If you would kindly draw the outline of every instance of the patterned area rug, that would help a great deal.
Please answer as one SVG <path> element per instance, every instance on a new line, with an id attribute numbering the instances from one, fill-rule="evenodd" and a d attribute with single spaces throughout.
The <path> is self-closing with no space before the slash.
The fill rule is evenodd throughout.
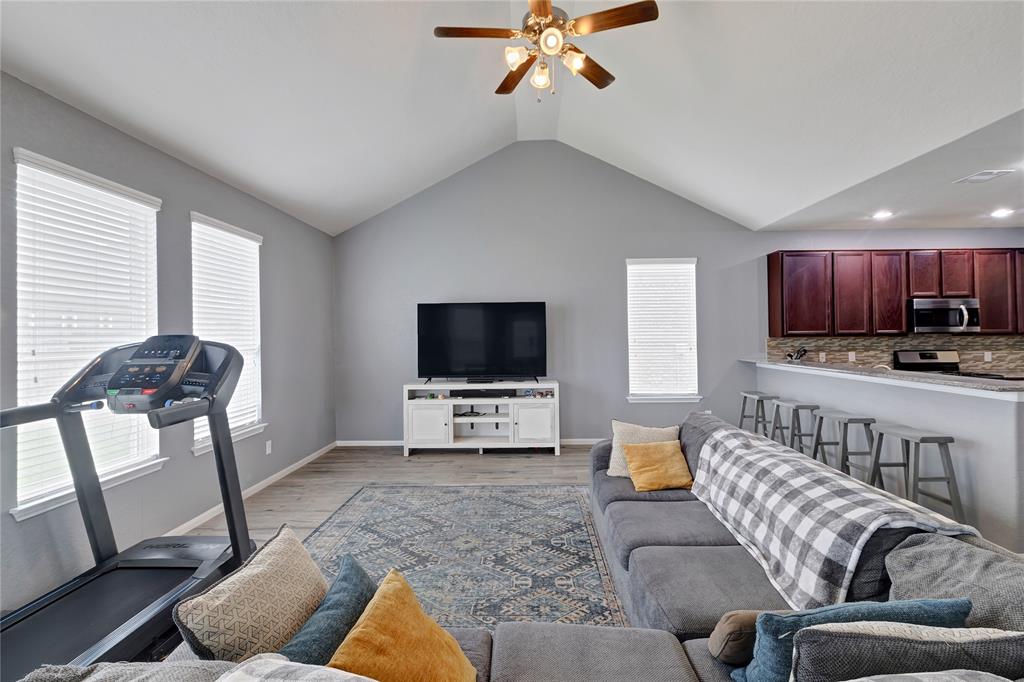
<path id="1" fill-rule="evenodd" d="M 582 486 L 545 485 L 537 486 L 368 486 L 361 489 L 308 537 L 304 543 L 323 571 L 333 577 L 341 557 L 350 552 L 378 582 L 392 568 L 398 569 L 411 584 L 427 612 L 443 626 L 484 627 L 491 629 L 502 621 L 538 621 L 615 626 L 627 626 L 597 540 L 590 511 L 588 489 Z"/>

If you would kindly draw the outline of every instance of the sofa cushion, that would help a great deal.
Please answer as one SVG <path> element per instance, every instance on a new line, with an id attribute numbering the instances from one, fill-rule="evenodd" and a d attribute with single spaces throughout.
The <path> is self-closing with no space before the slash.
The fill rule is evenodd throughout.
<path id="1" fill-rule="evenodd" d="M 612 419 L 612 449 L 607 473 L 611 476 L 628 477 L 629 473 L 626 463 L 624 448 L 626 444 L 661 442 L 679 439 L 679 426 L 657 427 L 649 427 L 620 421 Z"/>
<path id="2" fill-rule="evenodd" d="M 975 669 L 1012 679 L 1024 677 L 1024 633 L 987 628 L 950 628 L 868 621 L 852 623 L 836 623 L 804 628 L 795 634 L 792 672 L 796 682 L 829 682 L 833 680 L 848 680 L 872 675 L 929 672 L 968 668 Z"/>
<path id="3" fill-rule="evenodd" d="M 1024 557 L 1000 553 L 953 538 L 932 534 L 923 534 L 910 537 L 888 555 L 886 563 L 892 583 L 890 599 L 909 599 L 929 597 L 969 597 L 974 604 L 966 623 L 970 627 L 989 627 L 1024 632 Z"/>
<path id="4" fill-rule="evenodd" d="M 597 626 L 518 622 L 498 624 L 494 636 L 491 682 L 533 682 L 548 681 L 571 682 L 697 682 L 697 678 L 679 642 L 666 632 L 631 628 L 614 628 Z"/>
<path id="5" fill-rule="evenodd" d="M 680 426 L 680 439 L 683 451 L 691 471 L 695 473 L 698 471 L 699 458 L 702 447 L 709 436 L 720 428 L 735 428 L 730 424 L 712 414 L 701 412 L 690 412 Z"/>
<path id="6" fill-rule="evenodd" d="M 734 667 L 720 661 L 711 654 L 708 639 L 691 639 L 683 642 L 684 650 L 700 682 L 732 682 L 730 675 Z"/>
<path id="7" fill-rule="evenodd" d="M 610 503 L 620 501 L 644 501 L 649 502 L 672 501 L 697 501 L 696 496 L 690 490 L 675 489 L 645 492 L 638 492 L 629 478 L 625 478 L 608 476 L 607 472 L 603 470 L 594 473 L 592 481 L 592 491 L 599 510 L 603 512 Z"/>
<path id="8" fill-rule="evenodd" d="M 488 630 L 481 628 L 463 627 L 457 628 L 446 628 L 456 641 L 477 672 L 477 682 L 488 682 L 490 675 L 492 652 L 492 635 Z"/>
<path id="9" fill-rule="evenodd" d="M 286 526 L 282 526 L 278 533 L 250 556 L 242 566 L 200 594 L 181 601 L 172 610 L 173 619 L 184 639 L 199 658 L 239 662 L 259 653 L 276 653 L 303 625 L 320 605 L 328 586 L 321 572 L 297 536 Z"/>
<path id="10" fill-rule="evenodd" d="M 845 600 L 849 602 L 860 601 L 883 601 L 888 600 L 891 582 L 885 563 L 886 556 L 909 536 L 923 532 L 916 528 L 878 528 L 872 535 L 862 549 L 847 592 Z"/>
<path id="11" fill-rule="evenodd" d="M 611 439 L 606 439 L 598 442 L 593 445 L 590 452 L 591 462 L 591 470 L 594 473 L 608 469 L 610 462 L 612 443 Z"/>
<path id="12" fill-rule="evenodd" d="M 741 546 L 696 547 L 665 547 L 641 547 L 632 553 L 629 566 L 630 594 L 639 621 L 632 624 L 669 631 L 682 640 L 708 637 L 724 613 L 740 609 L 773 610 L 789 609 L 788 604 L 770 583 L 764 571 Z"/>
<path id="13" fill-rule="evenodd" d="M 140 662 L 104 662 L 82 667 L 74 665 L 45 665 L 30 673 L 20 681 L 22 682 L 214 682 L 234 668 L 235 663 L 224 661 L 205 661 L 196 659 L 188 661 L 148 663 Z"/>
<path id="14" fill-rule="evenodd" d="M 944 627 L 963 627 L 964 621 L 971 609 L 971 601 L 964 599 L 926 599 L 906 601 L 843 603 L 784 614 L 764 613 L 758 616 L 756 624 L 757 630 L 753 661 L 745 668 L 737 668 L 732 674 L 734 682 L 787 682 L 791 676 L 794 648 L 794 636 L 800 629 L 828 623 L 849 623 L 861 621 L 882 621 Z"/>
<path id="15" fill-rule="evenodd" d="M 650 504 L 645 502 L 621 501 L 610 504 L 605 511 L 611 547 L 604 548 L 617 557 L 622 566 L 630 569 L 630 555 L 637 548 L 651 546 L 721 546 L 738 544 L 728 529 L 718 521 L 707 507 L 701 501 L 665 502 Z"/>

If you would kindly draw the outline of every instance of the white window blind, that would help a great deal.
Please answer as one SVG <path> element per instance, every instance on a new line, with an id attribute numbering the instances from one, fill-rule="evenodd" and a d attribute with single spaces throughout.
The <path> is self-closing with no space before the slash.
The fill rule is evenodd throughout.
<path id="1" fill-rule="evenodd" d="M 665 397 L 697 395 L 696 301 L 695 280 L 696 259 L 628 259 L 627 264 L 628 342 L 629 364 L 629 391 L 631 397 Z"/>
<path id="2" fill-rule="evenodd" d="M 160 201 L 17 148 L 16 212 L 17 330 L 17 405 L 27 405 L 49 401 L 54 392 L 95 356 L 113 346 L 142 340 L 157 333 L 156 214 Z M 17 427 L 17 496 L 19 506 L 66 492 L 72 488 L 66 457 L 55 423 L 51 420 Z M 105 409 L 85 412 L 84 419 L 98 473 L 104 478 L 157 456 L 158 436 L 143 417 L 116 415 Z"/>
<path id="3" fill-rule="evenodd" d="M 192 217 L 192 267 L 193 333 L 205 340 L 226 343 L 236 348 L 245 359 L 242 372 L 228 408 L 229 423 L 236 438 L 243 428 L 261 423 L 261 369 L 259 253 L 262 240 L 260 236 L 193 212 Z M 195 438 L 197 449 L 209 443 L 209 428 L 206 419 L 195 421 Z"/>

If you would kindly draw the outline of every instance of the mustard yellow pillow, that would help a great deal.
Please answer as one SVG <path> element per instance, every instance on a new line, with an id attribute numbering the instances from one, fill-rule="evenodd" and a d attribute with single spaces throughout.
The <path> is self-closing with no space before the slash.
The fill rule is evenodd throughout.
<path id="1" fill-rule="evenodd" d="M 691 489 L 693 480 L 678 440 L 661 442 L 624 445 L 624 452 L 630 477 L 636 490 L 640 492 L 670 489 Z"/>
<path id="2" fill-rule="evenodd" d="M 454 638 L 423 611 L 410 585 L 396 570 L 392 569 L 385 578 L 358 620 L 328 663 L 330 667 L 368 677 L 381 682 L 433 682 L 439 680 L 454 682 L 476 682 L 476 671 Z"/>

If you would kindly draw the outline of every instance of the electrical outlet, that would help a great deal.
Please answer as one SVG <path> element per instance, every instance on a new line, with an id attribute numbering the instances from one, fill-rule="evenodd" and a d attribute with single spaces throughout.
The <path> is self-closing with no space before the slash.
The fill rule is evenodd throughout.
<path id="1" fill-rule="evenodd" d="M 266 444 L 266 455 L 271 455 L 272 451 L 272 441 L 267 439 Z"/>
<path id="2" fill-rule="evenodd" d="M 856 362 L 856 352 L 848 352 L 848 360 L 851 364 Z"/>
<path id="3" fill-rule="evenodd" d="M 992 352 L 988 351 L 984 351 L 984 361 L 987 363 L 992 362 Z"/>
<path id="4" fill-rule="evenodd" d="M 819 352 L 818 355 L 818 359 L 819 363 L 825 363 L 826 361 L 826 353 L 824 352 Z"/>

